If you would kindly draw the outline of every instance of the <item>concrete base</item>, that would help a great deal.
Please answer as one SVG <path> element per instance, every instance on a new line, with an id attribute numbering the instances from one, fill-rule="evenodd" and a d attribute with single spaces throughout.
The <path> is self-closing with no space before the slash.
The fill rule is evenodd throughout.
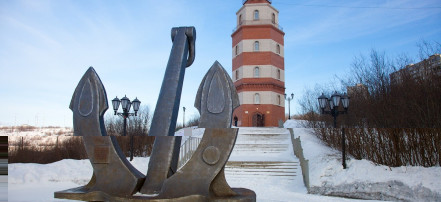
<path id="1" fill-rule="evenodd" d="M 104 201 L 121 202 L 125 201 L 130 202 L 169 202 L 174 201 L 183 202 L 204 201 L 227 202 L 256 202 L 256 195 L 254 191 L 248 189 L 242 188 L 231 188 L 239 195 L 223 197 L 211 196 L 208 197 L 200 195 L 191 195 L 183 197 L 175 198 L 158 198 L 154 195 L 150 195 L 136 194 L 134 196 L 120 197 L 116 196 L 112 196 L 100 191 L 87 191 L 87 188 L 83 187 L 79 187 L 70 189 L 57 192 L 54 193 L 54 198 L 86 201 Z"/>

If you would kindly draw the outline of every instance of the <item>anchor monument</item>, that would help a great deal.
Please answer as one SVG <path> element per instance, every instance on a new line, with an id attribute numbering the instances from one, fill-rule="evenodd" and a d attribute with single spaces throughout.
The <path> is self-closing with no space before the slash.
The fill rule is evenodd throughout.
<path id="1" fill-rule="evenodd" d="M 93 168 L 93 174 L 88 184 L 83 186 L 53 193 L 56 198 L 90 201 L 256 201 L 256 195 L 252 190 L 241 188 L 231 188 L 226 181 L 224 169 L 236 141 L 238 128 L 231 128 L 232 114 L 235 108 L 239 106 L 238 96 L 230 77 L 220 63 L 216 61 L 205 75 L 199 87 L 195 101 L 195 106 L 200 113 L 200 128 L 206 128 L 202 140 L 190 160 L 181 169 L 177 169 L 181 137 L 174 136 L 185 70 L 192 64 L 195 58 L 195 48 L 196 32 L 194 27 L 179 27 L 173 28 L 171 33 L 173 44 L 153 118 L 149 136 L 156 136 L 146 176 L 131 165 L 122 152 L 115 137 L 106 135 L 103 116 L 108 107 L 106 91 L 98 75 L 92 67 L 87 70 L 75 90 L 69 107 L 73 112 L 74 135 L 83 137 L 84 145 Z"/>

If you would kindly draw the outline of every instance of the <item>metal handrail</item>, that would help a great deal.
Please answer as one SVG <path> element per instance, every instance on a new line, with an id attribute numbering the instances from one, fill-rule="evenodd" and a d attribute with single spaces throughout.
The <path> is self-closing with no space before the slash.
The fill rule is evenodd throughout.
<path id="1" fill-rule="evenodd" d="M 178 168 L 179 169 L 188 162 L 196 150 L 201 140 L 201 138 L 194 137 L 190 137 L 181 145 L 179 157 Z"/>

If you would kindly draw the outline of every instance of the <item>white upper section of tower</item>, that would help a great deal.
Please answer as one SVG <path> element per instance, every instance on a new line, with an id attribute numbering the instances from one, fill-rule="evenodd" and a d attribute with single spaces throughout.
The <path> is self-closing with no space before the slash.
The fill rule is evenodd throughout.
<path id="1" fill-rule="evenodd" d="M 240 10 L 236 13 L 237 17 L 237 26 L 246 25 L 252 25 L 269 24 L 278 25 L 278 17 L 279 11 L 273 7 L 268 3 L 258 3 L 254 4 L 244 4 Z"/>

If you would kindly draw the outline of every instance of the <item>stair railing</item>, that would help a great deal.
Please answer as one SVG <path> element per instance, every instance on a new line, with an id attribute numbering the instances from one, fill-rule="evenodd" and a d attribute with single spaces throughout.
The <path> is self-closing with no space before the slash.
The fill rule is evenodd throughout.
<path id="1" fill-rule="evenodd" d="M 180 152 L 178 165 L 178 169 L 180 168 L 188 162 L 193 154 L 196 150 L 201 140 L 201 138 L 194 137 L 190 137 L 181 145 Z"/>

